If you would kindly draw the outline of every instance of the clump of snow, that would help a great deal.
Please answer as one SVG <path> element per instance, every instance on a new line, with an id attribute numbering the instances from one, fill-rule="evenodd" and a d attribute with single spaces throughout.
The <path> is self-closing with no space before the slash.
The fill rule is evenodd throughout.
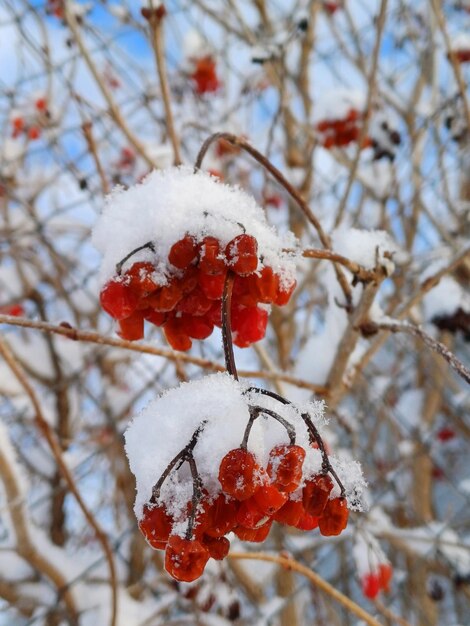
<path id="1" fill-rule="evenodd" d="M 155 279 L 164 285 L 175 270 L 168 262 L 168 255 L 172 245 L 188 233 L 199 240 L 206 236 L 215 236 L 224 247 L 235 237 L 243 233 L 244 229 L 258 240 L 258 256 L 264 260 L 259 266 L 268 265 L 286 281 L 293 281 L 295 269 L 293 255 L 284 252 L 284 248 L 294 248 L 297 242 L 291 233 L 281 237 L 268 224 L 264 213 L 255 200 L 240 188 L 221 183 L 214 177 L 203 171 L 194 172 L 190 167 L 173 167 L 165 170 L 153 171 L 140 183 L 127 190 L 118 188 L 108 197 L 105 208 L 94 229 L 92 242 L 104 255 L 100 279 L 104 283 L 114 275 L 116 264 L 131 251 L 151 240 L 155 247 L 155 254 L 147 249 L 136 254 L 125 264 L 125 269 L 138 260 L 151 260 L 156 268 Z"/>
<path id="2" fill-rule="evenodd" d="M 461 32 L 454 35 L 451 40 L 450 45 L 450 49 L 454 52 L 466 50 L 470 50 L 470 35 L 466 32 Z"/>
<path id="3" fill-rule="evenodd" d="M 425 295 L 422 302 L 424 311 L 424 320 L 429 321 L 437 317 L 454 314 L 459 308 L 466 312 L 470 313 L 470 294 L 465 291 L 451 276 L 444 276 L 436 286 Z"/>
<path id="4" fill-rule="evenodd" d="M 360 113 L 364 111 L 366 100 L 365 94 L 360 91 L 344 88 L 338 88 L 324 93 L 318 99 L 314 113 L 313 122 L 317 123 L 324 120 L 340 120 L 345 118 L 352 109 Z"/>
<path id="5" fill-rule="evenodd" d="M 389 275 L 393 272 L 394 264 L 385 253 L 392 255 L 398 252 L 398 246 L 387 232 L 382 230 L 363 230 L 347 227 L 341 227 L 332 234 L 333 249 L 343 255 L 368 269 L 373 269 L 378 263 L 386 268 Z"/>
<path id="6" fill-rule="evenodd" d="M 308 431 L 299 409 L 292 405 L 283 405 L 274 399 L 257 392 L 249 391 L 248 383 L 240 383 L 226 373 L 219 373 L 200 380 L 182 384 L 178 387 L 170 390 L 151 402 L 132 422 L 125 433 L 126 448 L 131 470 L 136 477 L 137 491 L 135 510 L 138 519 L 142 514 L 142 508 L 151 498 L 153 488 L 172 460 L 187 446 L 196 430 L 201 427 L 193 453 L 199 475 L 211 499 L 222 491 L 217 475 L 220 462 L 227 452 L 240 447 L 250 416 L 249 407 L 255 406 L 274 411 L 290 423 L 295 430 L 296 444 L 305 448 L 306 456 L 303 467 L 304 481 L 321 471 L 322 460 L 320 451 L 310 445 Z M 269 459 L 269 453 L 275 445 L 290 443 L 285 427 L 264 412 L 254 421 L 248 441 L 248 450 L 254 454 L 260 466 L 266 469 Z M 193 491 L 192 479 L 186 463 L 177 471 L 172 471 L 161 490 L 160 499 L 176 519 L 186 517 L 187 504 L 191 499 Z M 349 460 L 330 457 L 330 462 L 344 483 L 350 508 L 361 509 L 361 496 L 365 485 L 359 465 Z M 320 432 L 323 425 L 323 403 L 309 404 L 311 419 Z M 334 488 L 333 496 L 339 495 L 339 488 Z M 182 533 L 186 527 L 182 521 L 181 529 Z"/>

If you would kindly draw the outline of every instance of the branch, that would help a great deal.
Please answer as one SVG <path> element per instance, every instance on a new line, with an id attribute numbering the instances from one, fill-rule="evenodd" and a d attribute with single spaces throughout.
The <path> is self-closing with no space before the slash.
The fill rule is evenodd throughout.
<path id="1" fill-rule="evenodd" d="M 349 598 L 336 589 L 315 572 L 309 568 L 303 565 L 291 557 L 272 555 L 260 552 L 231 552 L 228 556 L 229 559 L 247 559 L 263 561 L 275 563 L 289 570 L 295 571 L 301 574 L 325 593 L 363 621 L 370 626 L 381 626 L 380 622 Z"/>
<path id="2" fill-rule="evenodd" d="M 421 339 L 426 346 L 443 357 L 459 376 L 470 385 L 470 371 L 443 343 L 436 340 L 427 333 L 420 327 L 413 324 L 407 321 L 391 320 L 384 320 L 379 322 L 371 322 L 367 324 L 367 331 L 383 330 L 387 330 L 394 333 L 403 332 L 410 334 Z"/>
<path id="3" fill-rule="evenodd" d="M 34 329 L 67 337 L 73 340 L 115 347 L 140 353 L 158 356 L 172 360 L 192 364 L 196 366 L 218 372 L 226 371 L 224 366 L 207 359 L 192 356 L 185 353 L 157 347 L 147 344 L 142 344 L 110 337 L 106 337 L 96 332 L 81 330 L 71 327 L 66 321 L 59 325 L 19 317 L 0 314 L 0 324 L 6 324 L 19 327 Z M 276 381 L 282 381 L 300 388 L 307 389 L 319 395 L 327 395 L 327 388 L 280 372 L 273 372 L 244 370 L 238 372 L 239 376 L 247 378 L 257 378 Z"/>
<path id="4" fill-rule="evenodd" d="M 117 626 L 117 575 L 112 550 L 107 537 L 86 505 L 76 486 L 73 476 L 63 458 L 60 444 L 55 433 L 43 415 L 40 403 L 33 388 L 29 382 L 22 368 L 5 340 L 0 335 L 0 353 L 29 397 L 34 409 L 36 423 L 40 431 L 44 436 L 60 471 L 71 492 L 74 496 L 86 520 L 94 530 L 98 541 L 102 546 L 109 567 L 112 596 L 112 609 L 111 626 Z"/>

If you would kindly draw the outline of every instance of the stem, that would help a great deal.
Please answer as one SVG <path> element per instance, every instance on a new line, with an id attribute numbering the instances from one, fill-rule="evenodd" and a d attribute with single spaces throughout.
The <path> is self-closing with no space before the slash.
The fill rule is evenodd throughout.
<path id="1" fill-rule="evenodd" d="M 226 368 L 229 374 L 233 376 L 237 380 L 239 380 L 233 351 L 232 333 L 231 324 L 231 308 L 233 285 L 235 274 L 230 270 L 229 270 L 226 277 L 222 301 L 222 333 L 223 345 Z"/>
<path id="2" fill-rule="evenodd" d="M 199 475 L 194 457 L 193 457 L 192 452 L 187 459 L 189 464 L 193 482 L 193 494 L 191 506 L 191 512 L 188 521 L 188 526 L 185 535 L 185 539 L 191 540 L 193 535 L 193 530 L 198 507 L 202 494 L 202 483 Z"/>
<path id="3" fill-rule="evenodd" d="M 150 241 L 136 248 L 129 253 L 120 261 L 116 265 L 116 272 L 119 276 L 121 274 L 122 268 L 126 261 L 138 252 L 144 249 L 149 249 L 155 252 L 155 247 L 152 241 Z"/>
<path id="4" fill-rule="evenodd" d="M 257 406 L 253 406 L 255 407 L 250 407 L 250 411 L 252 409 L 257 412 L 255 419 L 262 413 L 264 413 L 280 423 L 285 429 L 287 431 L 291 445 L 294 445 L 296 440 L 296 435 L 294 427 L 284 418 L 275 412 L 269 409 Z M 245 442 L 245 436 L 244 439 Z"/>

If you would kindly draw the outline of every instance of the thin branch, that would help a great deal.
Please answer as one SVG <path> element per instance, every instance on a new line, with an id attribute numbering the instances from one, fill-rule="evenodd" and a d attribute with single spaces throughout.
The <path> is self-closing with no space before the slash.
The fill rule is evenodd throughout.
<path id="1" fill-rule="evenodd" d="M 137 343 L 116 338 L 104 336 L 96 332 L 80 330 L 72 327 L 67 322 L 57 325 L 30 319 L 0 314 L 0 324 L 6 324 L 19 327 L 34 329 L 67 337 L 72 340 L 80 341 L 119 348 L 143 354 L 148 354 L 192 364 L 202 368 L 217 372 L 227 371 L 225 367 L 208 359 L 204 359 L 180 352 L 147 344 Z M 246 378 L 256 378 L 270 380 L 279 380 L 303 389 L 307 389 L 319 395 L 323 396 L 327 394 L 327 388 L 280 372 L 271 372 L 251 370 L 238 371 L 238 376 Z"/>
<path id="2" fill-rule="evenodd" d="M 232 271 L 229 270 L 226 275 L 222 300 L 222 334 L 225 362 L 228 373 L 238 380 L 238 375 L 234 356 L 232 336 L 231 315 L 231 308 L 233 287 L 235 275 Z"/>
<path id="3" fill-rule="evenodd" d="M 367 324 L 367 330 L 387 330 L 394 333 L 403 332 L 412 335 L 421 339 L 427 347 L 442 356 L 458 375 L 470 385 L 470 371 L 443 343 L 436 340 L 427 333 L 420 327 L 413 324 L 407 321 L 391 320 L 383 320 L 379 322 L 372 322 Z"/>
<path id="4" fill-rule="evenodd" d="M 22 368 L 5 340 L 0 335 L 0 353 L 28 396 L 34 409 L 36 423 L 40 431 L 44 436 L 60 471 L 70 491 L 74 496 L 86 520 L 94 530 L 97 538 L 103 549 L 109 568 L 111 589 L 112 593 L 111 626 L 116 626 L 117 622 L 118 587 L 116 570 L 112 550 L 107 537 L 88 508 L 78 490 L 73 476 L 64 460 L 59 442 L 56 435 L 45 418 L 35 391 L 29 382 Z"/>
<path id="5" fill-rule="evenodd" d="M 356 616 L 364 621 L 369 626 L 382 626 L 376 619 L 352 600 L 336 589 L 315 572 L 309 568 L 303 565 L 291 557 L 280 556 L 268 554 L 261 552 L 231 552 L 228 556 L 229 559 L 235 559 L 239 560 L 243 559 L 263 561 L 275 563 L 289 570 L 296 571 L 304 576 L 317 587 Z"/>

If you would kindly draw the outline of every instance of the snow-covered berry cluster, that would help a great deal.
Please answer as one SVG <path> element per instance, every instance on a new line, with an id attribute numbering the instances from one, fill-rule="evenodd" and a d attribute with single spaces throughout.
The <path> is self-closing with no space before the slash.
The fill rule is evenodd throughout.
<path id="1" fill-rule="evenodd" d="M 305 408 L 296 407 L 277 394 L 242 384 L 227 374 L 217 374 L 196 382 L 186 383 L 165 393 L 136 417 L 126 432 L 126 448 L 137 483 L 136 512 L 141 530 L 152 548 L 165 550 L 165 566 L 169 574 L 179 581 L 193 581 L 201 575 L 209 558 L 223 559 L 229 551 L 230 541 L 227 535 L 232 532 L 243 541 L 260 542 L 265 540 L 274 521 L 303 530 L 318 529 L 324 536 L 339 535 L 347 525 L 349 508 L 360 508 L 360 495 L 364 485 L 360 469 L 353 463 L 345 465 L 327 454 L 320 432 L 323 405 L 318 403 Z"/>
<path id="2" fill-rule="evenodd" d="M 319 142 L 324 148 L 329 149 L 336 147 L 344 147 L 352 143 L 357 143 L 361 135 L 361 129 L 364 118 L 364 101 L 363 94 L 343 89 L 339 89 L 325 95 L 317 107 L 315 129 L 318 135 Z M 370 137 L 362 139 L 362 148 L 370 147 Z"/>
<path id="3" fill-rule="evenodd" d="M 202 340 L 210 336 L 215 326 L 221 327 L 223 289 L 230 275 L 234 278 L 230 312 L 234 343 L 240 347 L 246 347 L 264 337 L 267 325 L 269 305 L 286 305 L 296 285 L 291 258 L 283 250 L 285 243 L 267 224 L 263 213 L 253 200 L 239 189 L 222 184 L 209 175 L 184 168 L 172 168 L 164 172 L 154 172 L 139 185 L 127 191 L 114 194 L 95 231 L 95 241 L 105 254 L 105 279 L 100 296 L 102 308 L 118 321 L 118 333 L 123 339 L 136 340 L 144 337 L 144 320 L 162 328 L 169 343 L 174 349 L 189 350 L 193 339 Z M 109 277 L 109 262 L 113 263 L 113 275 Z"/>

